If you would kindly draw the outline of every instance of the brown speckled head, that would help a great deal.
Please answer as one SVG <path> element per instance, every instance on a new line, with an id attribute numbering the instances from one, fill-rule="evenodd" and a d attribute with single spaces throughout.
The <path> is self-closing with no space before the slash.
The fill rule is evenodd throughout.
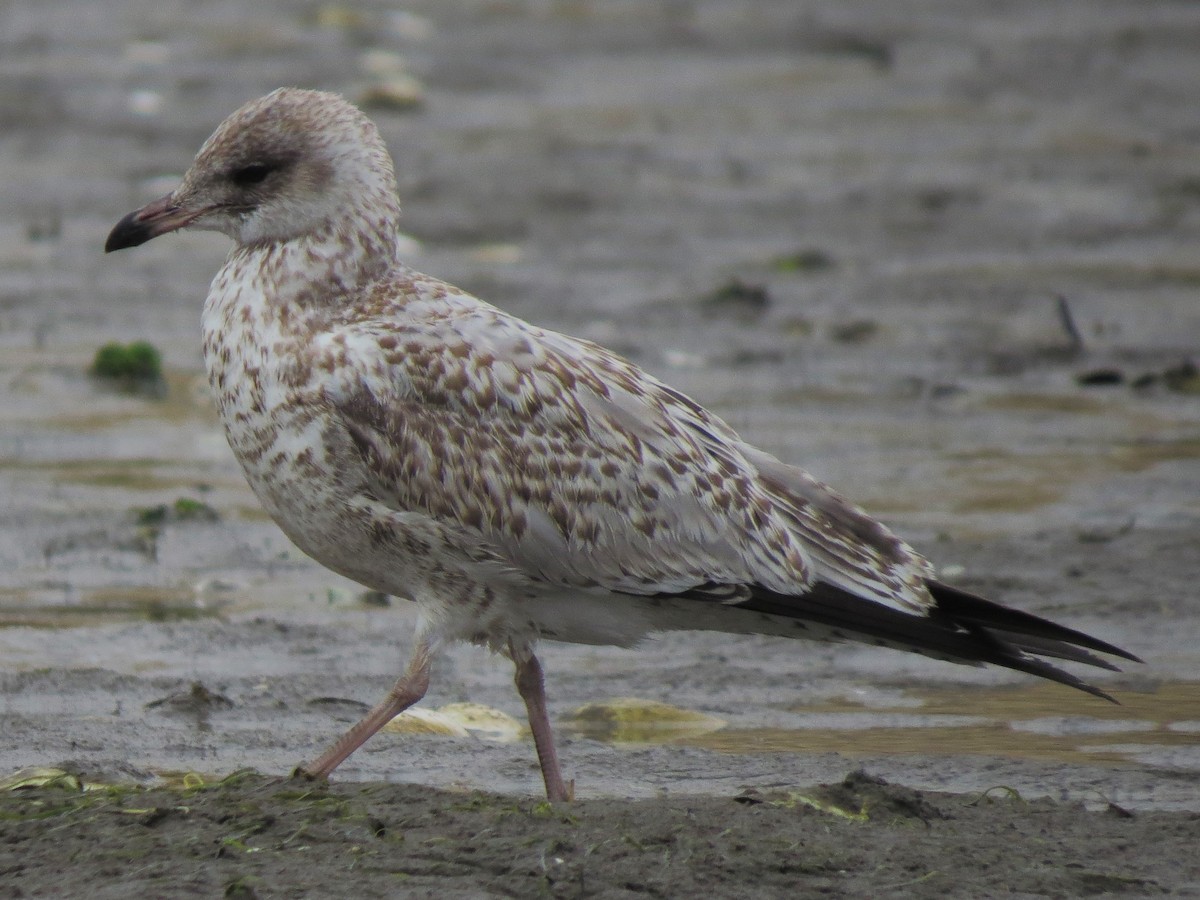
<path id="1" fill-rule="evenodd" d="M 112 231 L 105 248 L 109 251 L 137 245 L 169 231 L 187 227 L 224 232 L 240 245 L 286 240 L 330 226 L 352 228 L 364 209 L 393 220 L 399 215 L 392 162 L 373 123 L 356 108 L 336 94 L 283 87 L 240 108 L 221 123 L 200 150 L 178 189 L 123 218 Z"/>

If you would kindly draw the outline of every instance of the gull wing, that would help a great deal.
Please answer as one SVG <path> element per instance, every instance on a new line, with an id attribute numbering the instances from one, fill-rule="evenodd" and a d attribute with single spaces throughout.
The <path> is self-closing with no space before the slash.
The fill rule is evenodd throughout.
<path id="1" fill-rule="evenodd" d="M 736 603 L 755 585 L 779 595 L 804 594 L 818 579 L 903 612 L 924 614 L 933 603 L 923 583 L 932 573 L 927 563 L 880 525 L 805 474 L 745 444 L 726 423 L 631 363 L 593 344 L 535 327 L 465 295 L 420 284 L 421 298 L 348 323 L 325 339 L 341 359 L 378 361 L 325 390 L 363 462 L 372 495 L 399 510 L 415 510 L 477 533 L 526 575 L 548 583 L 647 595 L 698 593 Z"/>

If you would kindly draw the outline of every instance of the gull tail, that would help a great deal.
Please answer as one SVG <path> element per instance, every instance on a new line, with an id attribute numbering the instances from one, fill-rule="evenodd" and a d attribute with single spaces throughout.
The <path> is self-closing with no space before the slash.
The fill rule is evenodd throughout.
<path id="1" fill-rule="evenodd" d="M 1140 658 L 1114 645 L 1035 615 L 1013 609 L 934 580 L 927 584 L 936 604 L 926 617 L 905 613 L 824 583 L 817 584 L 812 591 L 800 596 L 782 594 L 756 587 L 751 589 L 750 598 L 735 605 L 740 609 L 790 621 L 803 630 L 793 636 L 855 641 L 909 651 L 948 661 L 975 665 L 992 664 L 1049 679 L 1115 703 L 1111 695 L 1049 662 L 1045 658 L 1081 663 L 1117 672 L 1119 667 L 1095 654 L 1100 653 L 1139 663 Z"/>

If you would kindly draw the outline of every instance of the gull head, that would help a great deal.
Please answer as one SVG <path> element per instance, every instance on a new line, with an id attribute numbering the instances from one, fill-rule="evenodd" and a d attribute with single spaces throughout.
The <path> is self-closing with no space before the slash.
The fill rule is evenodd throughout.
<path id="1" fill-rule="evenodd" d="M 392 162 L 374 124 L 355 107 L 336 94 L 283 87 L 245 105 L 229 116 L 204 143 L 177 189 L 125 216 L 112 230 L 105 245 L 106 252 L 140 245 L 158 236 L 184 227 L 223 232 L 241 246 L 276 243 L 326 231 L 393 228 L 398 211 Z"/>

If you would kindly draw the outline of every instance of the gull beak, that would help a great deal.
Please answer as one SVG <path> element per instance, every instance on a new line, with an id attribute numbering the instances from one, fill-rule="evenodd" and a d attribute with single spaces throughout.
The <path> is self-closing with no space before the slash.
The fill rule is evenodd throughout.
<path id="1" fill-rule="evenodd" d="M 190 210 L 175 203 L 173 194 L 168 194 L 126 215 L 114 226 L 105 243 L 105 253 L 140 245 L 160 235 L 180 229 L 199 217 L 203 210 Z"/>

